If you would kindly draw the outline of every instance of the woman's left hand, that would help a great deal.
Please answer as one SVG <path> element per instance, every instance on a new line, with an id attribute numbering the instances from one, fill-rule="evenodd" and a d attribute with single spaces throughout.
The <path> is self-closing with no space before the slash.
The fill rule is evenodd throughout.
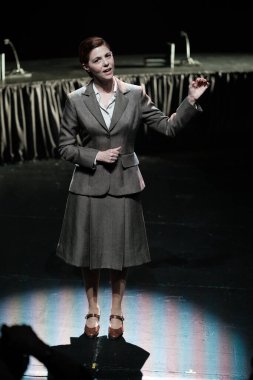
<path id="1" fill-rule="evenodd" d="M 194 104 L 199 97 L 204 93 L 209 86 L 210 83 L 204 78 L 200 77 L 198 77 L 190 83 L 188 91 L 188 99 L 191 104 Z"/>

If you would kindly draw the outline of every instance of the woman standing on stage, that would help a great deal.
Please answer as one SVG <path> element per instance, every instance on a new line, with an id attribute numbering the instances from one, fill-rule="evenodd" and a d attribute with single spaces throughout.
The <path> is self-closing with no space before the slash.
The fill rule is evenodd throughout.
<path id="1" fill-rule="evenodd" d="M 108 334 L 109 338 L 115 339 L 123 335 L 123 320 L 122 301 L 126 285 L 127 271 L 129 267 L 143 264 L 151 261 L 147 240 L 140 195 L 145 185 L 138 166 L 139 162 L 134 150 L 135 139 L 138 129 L 143 123 L 166 135 L 172 137 L 201 111 L 196 102 L 209 85 L 205 78 L 198 78 L 190 83 L 188 95 L 170 118 L 157 109 L 142 87 L 124 82 L 114 76 L 114 57 L 109 45 L 103 38 L 94 36 L 84 39 L 79 46 L 79 54 L 81 65 L 91 78 L 87 85 L 68 94 L 63 114 L 59 139 L 59 152 L 62 158 L 75 164 L 74 172 L 71 181 L 61 233 L 56 254 L 70 264 L 81 268 L 83 276 L 89 308 L 84 329 L 85 334 L 90 337 L 96 337 L 99 332 L 100 309 L 98 295 L 100 270 L 104 268 L 110 270 L 112 297 Z M 76 141 L 79 134 L 81 144 Z"/>

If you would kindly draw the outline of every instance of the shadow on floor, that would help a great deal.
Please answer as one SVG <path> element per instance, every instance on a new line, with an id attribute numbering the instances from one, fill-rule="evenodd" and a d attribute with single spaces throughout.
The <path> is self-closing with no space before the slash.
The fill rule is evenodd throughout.
<path id="1" fill-rule="evenodd" d="M 142 374 L 141 369 L 146 361 L 150 354 L 142 348 L 128 342 L 122 337 L 114 341 L 107 338 L 107 336 L 103 336 L 93 339 L 86 337 L 84 333 L 78 338 L 70 338 L 71 344 L 67 345 L 54 346 L 54 348 L 72 357 L 86 367 L 91 368 L 95 378 L 100 379 L 125 379 L 138 380 L 142 378 Z M 53 380 L 52 375 L 48 374 L 48 380 Z"/>

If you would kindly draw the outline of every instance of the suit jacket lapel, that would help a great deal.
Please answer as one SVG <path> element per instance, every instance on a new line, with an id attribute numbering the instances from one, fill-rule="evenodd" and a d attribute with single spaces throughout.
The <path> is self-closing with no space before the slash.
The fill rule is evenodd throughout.
<path id="1" fill-rule="evenodd" d="M 128 103 L 128 100 L 119 90 L 116 95 L 114 111 L 113 112 L 112 118 L 109 130 L 111 131 L 115 126 L 118 121 L 122 115 Z"/>
<path id="2" fill-rule="evenodd" d="M 128 90 L 124 84 L 125 83 L 121 81 L 117 79 L 116 78 L 118 86 L 118 87 L 116 95 L 115 105 L 109 130 L 111 131 L 115 126 L 118 121 L 122 115 L 128 103 L 128 100 L 124 95 Z"/>
<path id="3" fill-rule="evenodd" d="M 84 93 L 84 102 L 87 107 L 92 114 L 106 131 L 108 132 L 108 129 L 106 125 L 102 114 L 94 92 L 92 86 L 92 80 L 87 86 L 87 87 Z"/>
<path id="4" fill-rule="evenodd" d="M 109 130 L 110 132 L 115 126 L 122 115 L 128 103 L 128 99 L 123 95 L 129 90 L 126 84 L 118 79 L 117 80 L 118 87 L 116 95 L 114 110 Z M 108 129 L 106 125 L 98 103 L 94 92 L 92 86 L 93 81 L 91 80 L 88 84 L 84 92 L 84 102 L 89 110 L 105 130 L 108 132 Z"/>

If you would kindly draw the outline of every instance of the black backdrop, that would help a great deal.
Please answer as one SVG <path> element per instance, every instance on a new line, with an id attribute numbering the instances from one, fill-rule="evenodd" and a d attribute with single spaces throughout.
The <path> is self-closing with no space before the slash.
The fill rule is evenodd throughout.
<path id="1" fill-rule="evenodd" d="M 65 57 L 71 57 L 76 56 L 79 42 L 88 35 L 103 35 L 111 44 L 115 54 L 160 53 L 165 52 L 167 42 L 176 42 L 176 53 L 185 51 L 185 41 L 180 35 L 181 30 L 186 31 L 190 39 L 192 52 L 253 52 L 252 33 L 252 13 L 249 9 L 249 4 L 244 0 L 232 5 L 231 1 L 213 0 L 175 1 L 161 0 L 121 0 L 115 1 L 101 0 L 58 1 L 34 1 L 31 5 L 27 2 L 6 0 L 1 6 L 0 27 L 0 50 L 9 54 L 8 46 L 4 46 L 3 39 L 8 38 L 12 40 L 22 60 Z"/>

